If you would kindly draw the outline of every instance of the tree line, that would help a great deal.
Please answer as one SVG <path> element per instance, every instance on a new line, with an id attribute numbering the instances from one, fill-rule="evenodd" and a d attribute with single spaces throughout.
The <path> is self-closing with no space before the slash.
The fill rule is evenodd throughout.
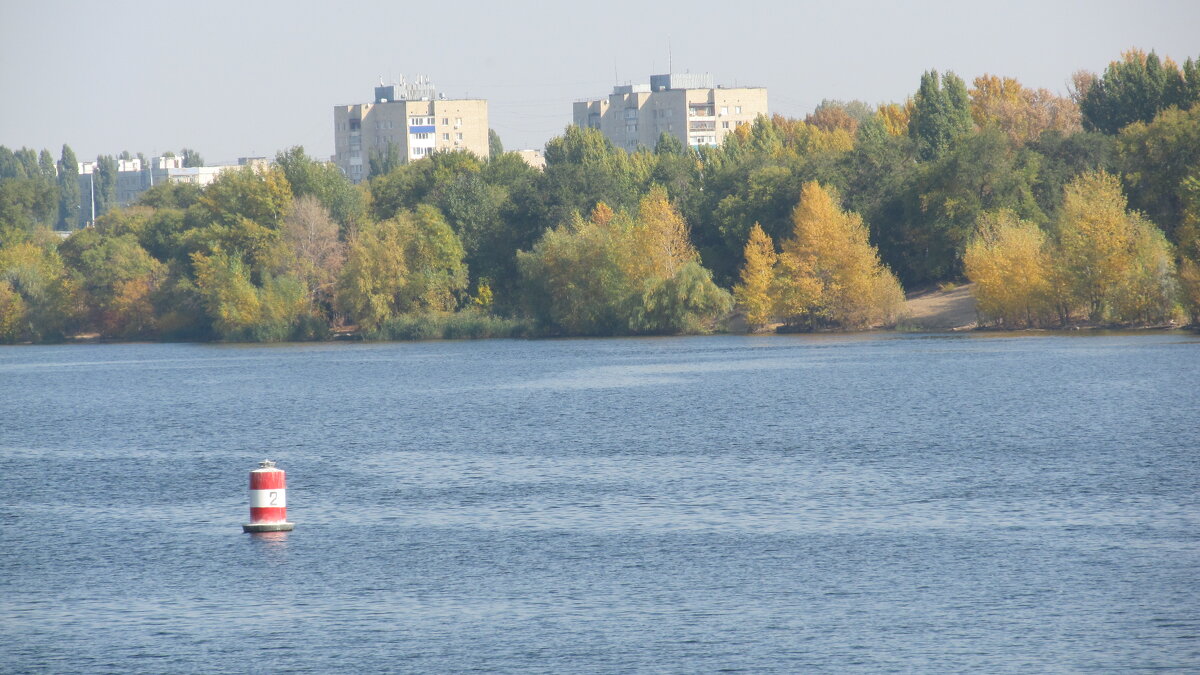
<path id="1" fill-rule="evenodd" d="M 1076 73 L 1067 97 L 1025 87 L 1012 78 L 984 75 L 968 84 L 952 73 L 925 72 L 908 101 L 877 105 L 827 100 L 803 120 L 774 116 L 737 128 L 720 147 L 687 148 L 665 133 L 655 147 L 626 153 L 592 129 L 569 127 L 545 146 L 546 169 L 534 170 L 492 136 L 492 158 L 445 151 L 405 165 L 376 157 L 381 173 L 358 187 L 298 146 L 279 153 L 270 168 L 227 170 L 206 188 L 174 183 L 156 185 L 130 208 L 115 208 L 107 193 L 93 225 L 61 239 L 46 228 L 72 229 L 81 221 L 75 155 L 0 148 L 0 339 L 46 341 L 86 332 L 119 339 L 319 340 L 351 327 L 367 338 L 662 334 L 712 330 L 735 311 L 751 325 L 782 324 L 791 330 L 850 329 L 894 325 L 900 314 L 904 288 L 971 279 L 984 321 L 1003 326 L 1160 323 L 1200 312 L 1200 67 L 1133 50 L 1098 74 Z M 99 158 L 96 187 L 104 192 L 106 159 Z"/>

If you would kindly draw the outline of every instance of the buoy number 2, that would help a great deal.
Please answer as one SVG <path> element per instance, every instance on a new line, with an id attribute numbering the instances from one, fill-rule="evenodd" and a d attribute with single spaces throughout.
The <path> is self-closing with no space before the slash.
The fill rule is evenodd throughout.
<path id="1" fill-rule="evenodd" d="M 272 490 L 269 494 L 269 504 L 276 507 L 278 498 L 278 492 Z"/>

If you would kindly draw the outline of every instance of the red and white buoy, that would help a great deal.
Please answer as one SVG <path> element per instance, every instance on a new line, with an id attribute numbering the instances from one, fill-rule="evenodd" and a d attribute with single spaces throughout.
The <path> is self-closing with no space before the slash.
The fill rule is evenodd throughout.
<path id="1" fill-rule="evenodd" d="M 275 463 L 270 460 L 263 460 L 258 467 L 250 472 L 250 523 L 242 525 L 244 532 L 273 532 L 293 530 L 294 524 L 286 521 L 286 504 L 285 472 L 275 467 Z"/>

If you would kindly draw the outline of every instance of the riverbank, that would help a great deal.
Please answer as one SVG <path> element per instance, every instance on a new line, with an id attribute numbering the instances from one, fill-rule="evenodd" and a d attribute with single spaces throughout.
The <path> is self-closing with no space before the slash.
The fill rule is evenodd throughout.
<path id="1" fill-rule="evenodd" d="M 906 295 L 904 315 L 894 330 L 901 332 L 962 332 L 980 329 L 976 301 L 972 294 L 973 283 L 944 287 L 936 286 L 915 290 Z M 394 334 L 384 340 L 406 340 L 455 339 L 504 336 L 509 337 L 517 336 L 534 337 L 534 332 L 529 328 L 515 330 L 510 326 L 507 333 L 495 326 L 490 327 L 497 332 L 491 336 L 479 326 L 478 316 L 446 331 L 444 325 L 423 324 L 419 325 L 411 321 L 397 327 Z M 329 341 L 360 340 L 364 338 L 353 325 L 334 330 Z M 726 325 L 723 332 L 739 334 L 747 331 L 744 320 L 739 313 Z M 96 334 L 84 334 L 66 340 L 73 343 L 120 342 L 103 338 Z M 1113 326 L 1100 326 L 1080 323 L 1069 327 L 1064 330 L 1114 330 Z M 1161 326 L 1147 326 L 1138 330 L 1170 330 L 1188 327 L 1170 324 Z M 773 333 L 781 324 L 772 324 L 757 332 L 765 334 Z"/>
<path id="2" fill-rule="evenodd" d="M 904 331 L 926 331 L 935 332 L 972 330 L 978 327 L 978 316 L 976 302 L 972 292 L 973 283 L 943 288 L 936 286 L 911 292 L 906 295 L 904 315 L 896 329 Z"/>

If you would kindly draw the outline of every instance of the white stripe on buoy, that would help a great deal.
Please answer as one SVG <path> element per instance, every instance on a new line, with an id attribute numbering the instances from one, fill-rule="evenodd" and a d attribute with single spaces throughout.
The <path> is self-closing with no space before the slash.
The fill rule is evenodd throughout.
<path id="1" fill-rule="evenodd" d="M 252 508 L 273 507 L 286 507 L 286 489 L 280 488 L 268 490 L 264 489 L 256 490 L 250 490 L 250 505 Z"/>

